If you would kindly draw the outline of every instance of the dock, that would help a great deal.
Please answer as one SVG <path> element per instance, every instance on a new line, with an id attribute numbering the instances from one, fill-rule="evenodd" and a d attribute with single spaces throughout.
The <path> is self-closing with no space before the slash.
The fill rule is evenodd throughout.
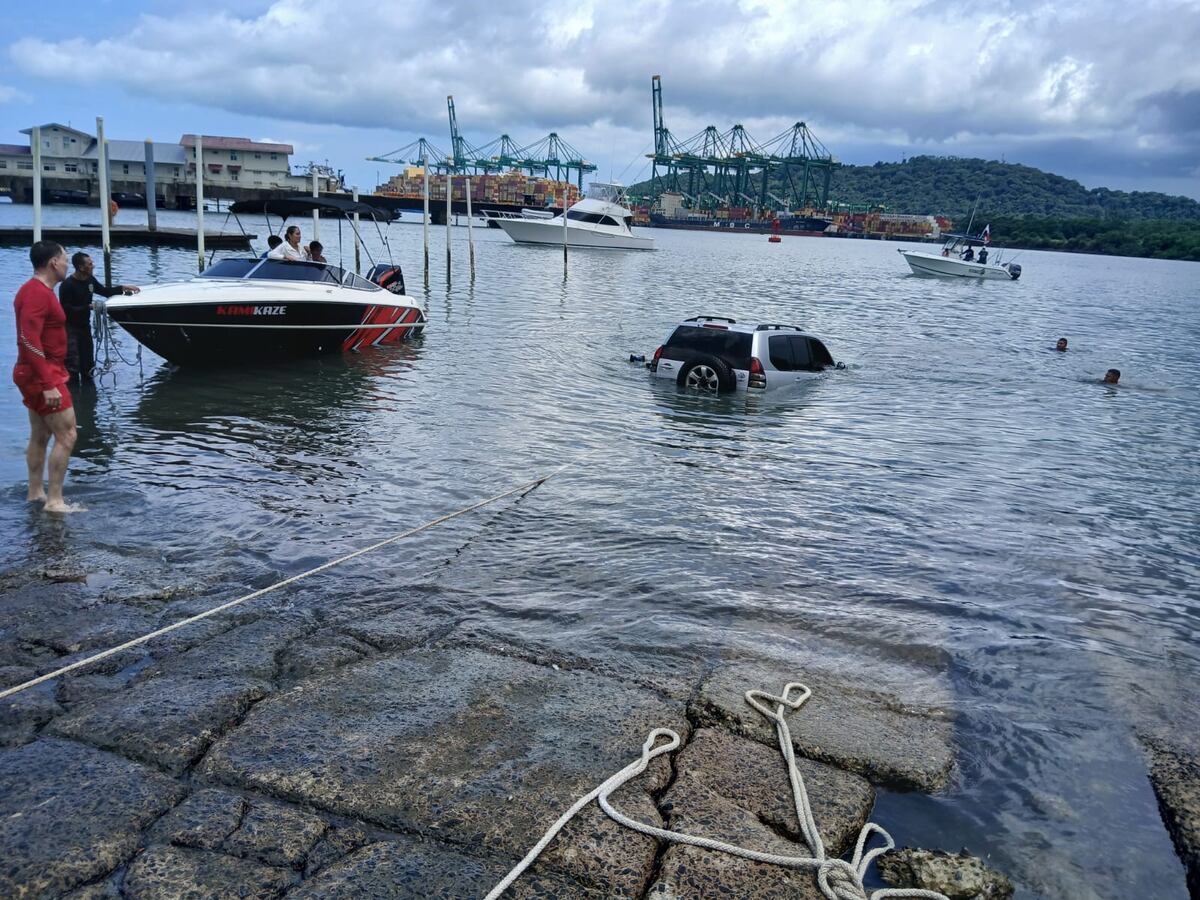
<path id="1" fill-rule="evenodd" d="M 110 243 L 111 247 L 136 246 L 160 246 L 195 249 L 197 245 L 197 233 L 195 229 L 173 228 L 159 228 L 151 230 L 143 226 L 114 225 L 110 230 Z M 101 226 L 89 225 L 56 227 L 52 226 L 41 228 L 43 239 L 56 241 L 68 248 L 82 246 L 100 246 L 102 242 Z M 205 230 L 205 245 L 207 249 L 250 249 L 257 235 L 243 233 Z M 0 246 L 30 246 L 33 242 L 33 228 L 21 226 L 0 226 Z"/>

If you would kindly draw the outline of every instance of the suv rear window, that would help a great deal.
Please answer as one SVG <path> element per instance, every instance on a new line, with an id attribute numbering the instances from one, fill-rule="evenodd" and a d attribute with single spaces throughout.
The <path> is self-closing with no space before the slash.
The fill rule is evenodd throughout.
<path id="1" fill-rule="evenodd" d="M 688 325 L 680 325 L 668 340 L 664 349 L 675 351 L 672 356 L 681 355 L 686 358 L 698 354 L 705 354 L 718 357 L 737 369 L 748 369 L 750 364 L 752 341 L 752 335 L 744 332 Z"/>

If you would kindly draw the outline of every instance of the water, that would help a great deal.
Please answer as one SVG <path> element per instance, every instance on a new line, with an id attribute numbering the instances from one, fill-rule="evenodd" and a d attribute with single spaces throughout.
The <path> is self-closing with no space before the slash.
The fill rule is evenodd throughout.
<path id="1" fill-rule="evenodd" d="M 339 603 L 377 603 L 382 595 L 451 610 L 477 628 L 612 657 L 712 658 L 736 650 L 840 651 L 863 674 L 888 678 L 891 663 L 915 661 L 944 671 L 958 718 L 959 767 L 950 789 L 937 797 L 883 793 L 875 816 L 909 845 L 967 846 L 1017 878 L 1021 897 L 1186 897 L 1181 868 L 1164 832 L 1131 734 L 1135 728 L 1191 727 L 1200 658 L 1197 645 L 1200 322 L 1196 264 L 1024 252 L 1019 283 L 953 283 L 912 278 L 890 243 L 653 231 L 658 253 L 573 253 L 566 282 L 559 251 L 513 246 L 500 232 L 476 230 L 478 281 L 468 284 L 465 229 L 455 229 L 454 282 L 446 287 L 444 228 L 431 228 L 432 286 L 421 291 L 419 226 L 392 226 L 390 243 L 431 318 L 424 342 L 409 348 L 223 373 L 169 372 L 148 354 L 76 400 L 83 429 L 67 492 L 92 510 L 62 523 L 29 512 L 22 502 L 24 415 L 10 386 L 0 427 L 0 523 L 4 569 L 46 556 L 158 560 L 177 579 L 212 585 L 214 597 L 273 580 L 583 457 L 580 463 L 522 500 L 426 534 L 326 582 Z M 718 399 L 683 394 L 626 362 L 630 352 L 650 354 L 676 321 L 699 312 L 804 324 L 850 367 L 780 396 Z M 190 274 L 194 252 L 132 248 L 113 252 L 117 280 L 142 284 Z M 0 248 L 0 285 L 9 297 L 27 275 L 23 250 Z M 15 353 L 11 314 L 0 319 L 0 362 L 7 367 Z M 89 211 L 55 208 L 47 221 L 86 222 Z M 0 207 L 0 225 L 28 221 L 28 207 Z M 321 224 L 328 257 L 337 261 L 336 226 Z M 1124 371 L 1118 388 L 1094 383 L 1112 365 Z M 1065 356 L 1049 349 L 1061 334 L 1072 342 Z M 161 214 L 161 223 L 187 225 L 186 214 Z"/>

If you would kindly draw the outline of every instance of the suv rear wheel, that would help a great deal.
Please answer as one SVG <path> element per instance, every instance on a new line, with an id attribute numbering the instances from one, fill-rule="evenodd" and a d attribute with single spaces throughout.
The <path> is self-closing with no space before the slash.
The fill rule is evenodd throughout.
<path id="1" fill-rule="evenodd" d="M 690 360 L 681 370 L 677 380 L 678 386 L 714 393 L 733 391 L 736 387 L 736 380 L 730 367 L 723 361 L 715 357 L 701 356 Z"/>

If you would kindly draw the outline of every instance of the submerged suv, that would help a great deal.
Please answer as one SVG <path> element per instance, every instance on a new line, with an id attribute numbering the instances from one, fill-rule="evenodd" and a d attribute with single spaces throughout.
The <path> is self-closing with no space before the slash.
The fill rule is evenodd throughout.
<path id="1" fill-rule="evenodd" d="M 782 324 L 744 324 L 730 318 L 714 316 L 697 316 L 688 319 L 676 327 L 663 345 L 657 348 L 648 367 L 659 378 L 674 379 L 678 385 L 714 393 L 732 391 L 773 389 L 811 378 L 825 369 L 836 367 L 832 356 L 820 340 L 804 333 L 798 326 Z"/>

